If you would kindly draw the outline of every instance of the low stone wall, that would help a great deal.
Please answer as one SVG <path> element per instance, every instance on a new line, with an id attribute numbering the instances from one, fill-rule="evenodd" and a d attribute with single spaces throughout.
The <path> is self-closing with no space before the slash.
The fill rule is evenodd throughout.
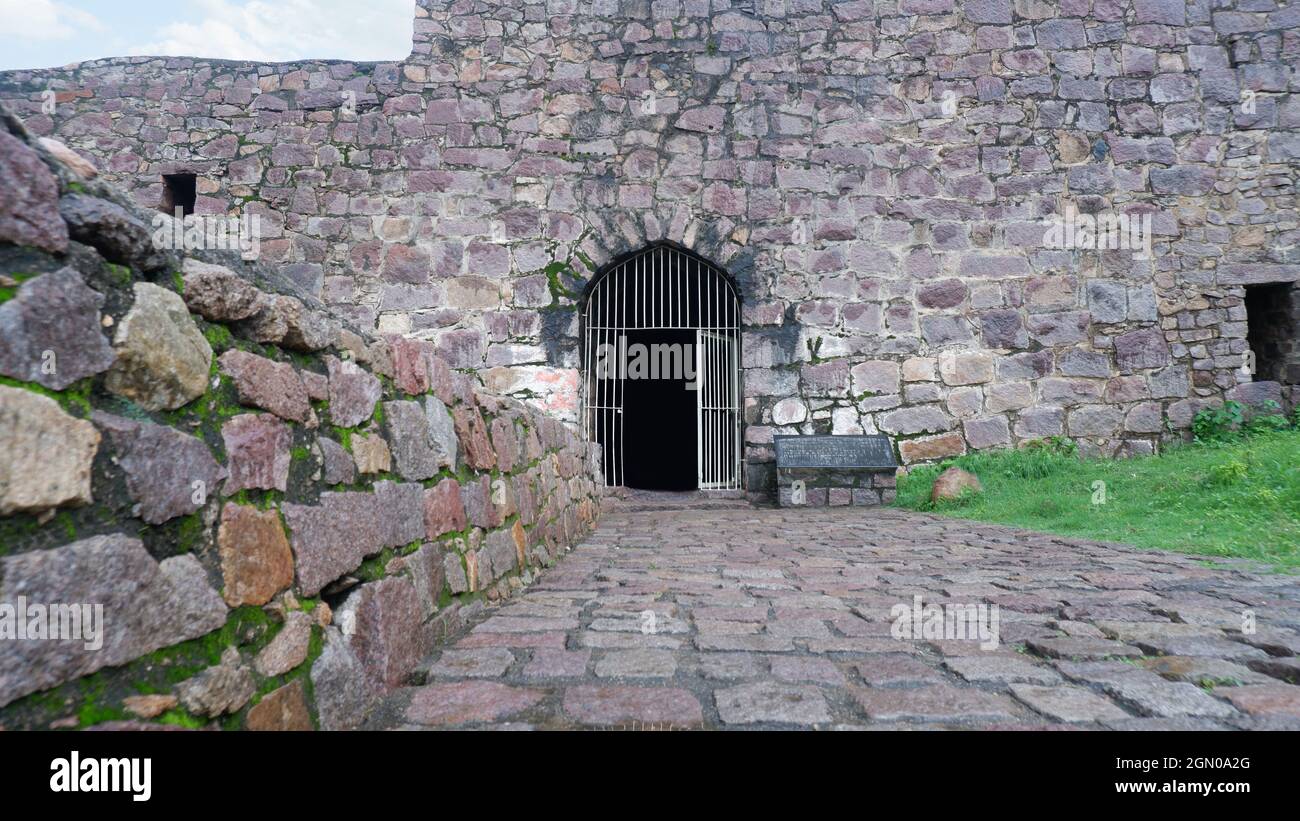
<path id="1" fill-rule="evenodd" d="M 0 476 L 0 728 L 80 727 L 131 722 L 260 729 L 355 728 L 384 690 L 407 682 L 437 639 L 487 603 L 509 596 L 591 529 L 598 512 L 599 461 L 575 430 L 523 403 L 483 393 L 474 374 L 452 370 L 428 342 L 400 337 L 368 338 L 349 329 L 308 295 L 293 295 L 276 273 L 218 254 L 182 260 L 154 245 L 146 214 L 58 144 L 34 141 L 6 114 L 0 132 Z"/>
<path id="2" fill-rule="evenodd" d="M 778 504 L 782 507 L 796 507 L 855 506 L 870 507 L 894 503 L 896 496 L 896 468 L 825 469 L 821 468 L 777 468 Z M 802 493 L 796 492 L 796 487 L 801 487 Z"/>

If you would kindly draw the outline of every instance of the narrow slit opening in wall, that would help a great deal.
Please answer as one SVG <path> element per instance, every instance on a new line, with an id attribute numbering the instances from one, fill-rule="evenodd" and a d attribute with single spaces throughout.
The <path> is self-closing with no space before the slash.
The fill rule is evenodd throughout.
<path id="1" fill-rule="evenodd" d="M 1274 381 L 1287 385 L 1300 384 L 1300 304 L 1300 287 L 1295 283 L 1271 283 L 1247 286 L 1245 290 L 1245 303 L 1247 318 L 1247 342 L 1254 359 L 1253 381 Z"/>
<path id="2" fill-rule="evenodd" d="M 182 216 L 188 216 L 194 214 L 197 194 L 196 175 L 191 173 L 162 174 L 163 187 L 161 210 L 169 214 L 173 214 L 177 208 L 182 209 Z"/>

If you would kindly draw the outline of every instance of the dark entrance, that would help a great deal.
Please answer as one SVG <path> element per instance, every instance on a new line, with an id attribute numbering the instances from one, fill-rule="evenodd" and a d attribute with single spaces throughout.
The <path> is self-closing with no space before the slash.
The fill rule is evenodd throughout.
<path id="1" fill-rule="evenodd" d="M 605 480 L 607 485 L 652 490 L 737 490 L 741 488 L 740 305 L 736 287 L 721 270 L 688 251 L 668 243 L 658 243 L 621 258 L 602 270 L 587 287 L 583 312 L 583 417 L 587 436 L 600 447 Z"/>
<path id="2" fill-rule="evenodd" d="M 623 409 L 624 429 L 623 446 L 624 484 L 632 488 L 662 490 L 688 490 L 697 488 L 697 400 L 683 369 L 681 373 L 660 373 L 658 378 L 626 379 Z M 695 341 L 695 331 L 671 329 L 626 330 L 629 351 L 644 350 L 651 356 L 658 356 L 667 350 L 691 351 Z"/>
<path id="3" fill-rule="evenodd" d="M 164 188 L 160 208 L 164 212 L 172 215 L 178 207 L 182 212 L 182 216 L 189 216 L 194 213 L 197 195 L 196 175 L 191 173 L 163 174 Z"/>
<path id="4" fill-rule="evenodd" d="M 1297 334 L 1300 323 L 1300 287 L 1293 283 L 1275 283 L 1247 286 L 1245 299 L 1248 325 L 1248 344 L 1255 357 L 1253 381 L 1275 381 L 1284 384 L 1300 384 L 1300 338 Z"/>

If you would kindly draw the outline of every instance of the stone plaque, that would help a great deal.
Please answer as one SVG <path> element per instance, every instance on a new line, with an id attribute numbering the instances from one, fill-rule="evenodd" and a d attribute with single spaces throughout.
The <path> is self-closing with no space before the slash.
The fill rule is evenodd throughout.
<path id="1" fill-rule="evenodd" d="M 777 469 L 804 468 L 869 469 L 892 469 L 898 466 L 891 443 L 885 435 L 774 435 Z"/>

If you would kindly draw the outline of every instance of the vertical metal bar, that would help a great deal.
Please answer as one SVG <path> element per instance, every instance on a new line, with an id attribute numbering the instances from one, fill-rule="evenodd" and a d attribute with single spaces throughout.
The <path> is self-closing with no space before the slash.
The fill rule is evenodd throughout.
<path id="1" fill-rule="evenodd" d="M 616 438 L 618 442 L 618 470 L 621 487 L 625 467 L 623 445 L 625 385 L 623 381 L 625 375 L 621 369 L 617 373 L 617 380 L 615 384 L 616 398 L 615 402 L 617 425 Z M 622 270 L 621 265 L 614 280 L 615 304 L 615 317 L 613 325 L 621 329 L 623 323 L 618 317 L 626 300 L 626 296 L 621 287 L 622 279 Z M 615 345 L 619 347 L 618 334 L 623 333 L 620 329 L 615 336 Z"/>
<path id="2" fill-rule="evenodd" d="M 608 387 L 607 382 L 608 372 L 602 375 L 600 388 L 601 424 L 601 436 L 602 450 L 604 461 L 611 466 L 611 471 L 616 470 L 612 460 L 612 454 L 608 444 L 609 440 L 608 435 L 609 424 L 608 413 Z M 602 345 L 607 345 L 607 333 L 608 283 L 607 278 L 602 280 L 600 284 L 601 292 L 601 339 Z M 606 355 L 609 349 L 605 347 Z"/>

